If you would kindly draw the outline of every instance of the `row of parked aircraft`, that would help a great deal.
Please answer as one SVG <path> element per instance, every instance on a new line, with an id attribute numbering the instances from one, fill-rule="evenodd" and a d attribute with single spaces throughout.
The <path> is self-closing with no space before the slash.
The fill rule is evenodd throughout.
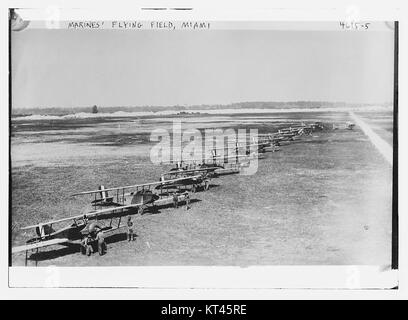
<path id="1" fill-rule="evenodd" d="M 148 210 L 153 210 L 158 207 L 171 205 L 175 194 L 179 202 L 183 203 L 186 195 L 184 191 L 188 190 L 194 193 L 200 190 L 208 190 L 210 186 L 210 180 L 225 174 L 238 173 L 244 164 L 254 158 L 262 158 L 264 153 L 268 151 L 277 151 L 283 142 L 290 142 L 302 135 L 310 134 L 314 131 L 323 129 L 323 125 L 319 123 L 308 124 L 301 123 L 290 127 L 281 129 L 274 133 L 259 135 L 258 141 L 248 144 L 244 141 L 237 141 L 232 145 L 225 146 L 230 155 L 226 156 L 220 156 L 220 149 L 213 149 L 210 156 L 203 159 L 174 161 L 175 167 L 161 175 L 160 179 L 154 182 L 109 188 L 102 186 L 95 190 L 81 192 L 73 194 L 72 197 L 85 196 L 92 196 L 90 203 L 92 209 L 84 213 L 71 217 L 39 223 L 22 228 L 22 230 L 34 230 L 36 236 L 26 241 L 26 244 L 12 248 L 12 253 L 26 252 L 26 265 L 27 263 L 27 252 L 33 250 L 37 252 L 41 248 L 57 245 L 62 245 L 66 246 L 80 243 L 82 239 L 89 234 L 90 221 L 105 221 L 102 231 L 107 235 L 125 226 L 122 222 L 124 216 L 132 214 L 142 214 Z M 235 160 L 232 166 L 227 166 L 228 159 Z M 68 224 L 61 228 L 55 228 L 63 223 Z M 255 148 L 256 152 L 250 153 Z M 241 152 L 244 147 L 245 152 Z"/>

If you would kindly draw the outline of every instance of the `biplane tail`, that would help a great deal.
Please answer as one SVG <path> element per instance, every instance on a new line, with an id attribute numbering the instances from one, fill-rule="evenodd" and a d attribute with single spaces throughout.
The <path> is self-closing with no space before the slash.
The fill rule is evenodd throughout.
<path id="1" fill-rule="evenodd" d="M 106 201 L 106 200 L 108 196 L 108 192 L 103 190 L 106 188 L 102 185 L 100 185 L 98 189 L 102 191 L 100 193 L 101 199 Z"/>
<path id="2" fill-rule="evenodd" d="M 91 202 L 93 204 L 101 204 L 99 205 L 106 204 L 112 204 L 113 199 L 112 195 L 111 197 L 109 197 L 108 192 L 103 185 L 101 185 L 98 187 L 100 198 L 98 199 L 96 199 Z"/>
<path id="3" fill-rule="evenodd" d="M 41 223 L 36 226 L 35 231 L 38 237 L 43 238 L 50 234 L 51 234 L 56 231 L 52 228 L 52 225 L 45 224 L 41 224 Z"/>

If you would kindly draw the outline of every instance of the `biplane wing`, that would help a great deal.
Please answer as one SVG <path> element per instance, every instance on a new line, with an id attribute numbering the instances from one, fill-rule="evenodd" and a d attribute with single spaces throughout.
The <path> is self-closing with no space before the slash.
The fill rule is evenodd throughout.
<path id="1" fill-rule="evenodd" d="M 159 182 L 154 182 L 152 183 L 141 184 L 133 185 L 129 185 L 120 187 L 116 187 L 104 189 L 104 191 L 113 191 L 126 189 L 135 188 L 141 188 L 156 185 L 161 183 Z M 86 191 L 73 194 L 70 196 L 75 196 L 91 194 L 100 193 L 100 190 L 93 190 L 89 191 Z"/>
<path id="2" fill-rule="evenodd" d="M 215 159 L 220 157 L 218 155 L 214 155 L 208 156 L 210 155 L 205 155 L 204 157 L 196 158 L 189 157 L 188 159 L 178 159 L 166 161 L 161 161 L 160 164 L 166 164 L 183 163 L 200 162 L 204 162 L 210 160 L 217 160 Z M 213 150 L 212 148 L 211 150 Z"/>
<path id="3" fill-rule="evenodd" d="M 14 247 L 13 246 L 12 251 L 13 255 L 15 253 L 32 250 L 46 247 L 54 245 L 66 244 L 75 242 L 76 241 L 71 239 L 65 238 L 53 238 L 55 239 L 46 240 L 28 244 Z M 126 226 L 118 226 L 116 227 L 108 227 L 103 230 L 104 234 L 109 233 L 117 230 Z M 108 210 L 104 210 L 102 211 L 106 211 Z"/>
<path id="4" fill-rule="evenodd" d="M 251 158 L 260 157 L 261 155 L 261 154 L 254 152 L 255 153 L 246 154 L 230 155 L 223 158 L 226 159 L 230 159 L 243 158 L 247 158 L 247 159 Z"/>
<path id="5" fill-rule="evenodd" d="M 185 174 L 201 172 L 205 173 L 212 172 L 220 168 L 221 167 L 208 167 L 210 168 L 206 168 L 188 169 L 178 169 L 167 171 L 169 172 L 164 173 L 164 175 L 172 175 Z"/>
<path id="6" fill-rule="evenodd" d="M 199 175 L 187 175 L 187 176 L 174 179 L 167 180 L 163 180 L 162 183 L 158 184 L 155 188 L 156 190 L 161 189 L 167 189 L 176 187 L 181 186 L 193 185 L 201 183 L 206 179 L 206 175 L 202 174 L 197 174 Z M 175 170 L 174 172 L 170 172 L 170 174 L 174 174 Z"/>
<path id="7" fill-rule="evenodd" d="M 25 251 L 36 249 L 53 245 L 62 244 L 70 241 L 69 240 L 68 238 L 57 238 L 55 239 L 54 239 L 43 241 L 38 242 L 15 247 L 12 248 L 12 253 L 16 253 L 20 252 Z"/>
<path id="8" fill-rule="evenodd" d="M 140 188 L 152 186 L 162 185 L 175 182 L 181 182 L 179 181 L 190 179 L 195 177 L 196 178 L 200 177 L 202 175 L 197 175 L 195 176 L 184 177 L 168 180 L 166 180 L 154 182 L 143 184 L 131 185 L 119 187 L 109 188 L 103 190 L 106 191 L 111 191 L 128 189 L 135 188 Z M 71 195 L 72 196 L 84 195 L 98 193 L 101 191 L 99 190 L 91 190 L 93 191 L 88 191 L 76 193 Z M 119 208 L 121 207 L 117 207 L 115 208 Z M 131 205 L 134 206 L 136 205 Z"/>
<path id="9" fill-rule="evenodd" d="M 143 204 L 129 204 L 131 205 L 117 206 L 110 208 L 93 211 L 91 211 L 88 213 L 85 214 L 87 215 L 85 216 L 90 217 L 104 213 L 107 213 L 119 210 L 134 208 L 141 206 Z"/>
<path id="10" fill-rule="evenodd" d="M 80 219 L 84 217 L 84 214 L 80 215 L 79 215 L 71 217 L 59 219 L 37 224 L 35 225 L 26 226 L 21 228 L 21 230 L 25 230 L 37 228 L 37 227 L 48 226 L 58 223 L 67 221 L 72 220 Z"/>
<path id="11" fill-rule="evenodd" d="M 236 150 L 240 148 L 257 147 L 264 147 L 270 145 L 270 141 L 262 142 L 264 141 L 258 141 L 257 143 L 253 143 L 246 145 L 245 143 L 241 142 L 237 144 L 231 144 L 221 148 L 215 148 L 211 150 L 215 150 L 213 151 L 221 150 Z"/>
<path id="12" fill-rule="evenodd" d="M 21 230 L 26 230 L 44 226 L 48 225 L 49 226 L 58 223 L 72 220 L 73 221 L 81 219 L 83 219 L 85 215 L 87 218 L 91 218 L 99 214 L 118 210 L 131 208 L 140 206 L 140 204 L 129 204 L 131 205 L 120 206 L 116 206 L 112 208 L 103 209 L 94 211 L 90 211 L 86 213 L 79 215 L 51 221 L 46 222 L 34 225 L 26 226 L 27 227 L 22 227 Z"/>
<path id="13" fill-rule="evenodd" d="M 203 174 L 197 174 L 199 175 L 195 175 L 183 177 L 173 179 L 165 180 L 164 180 L 157 184 L 158 186 L 170 184 L 175 183 L 180 183 L 184 181 L 188 181 L 201 178 L 203 177 Z M 175 172 L 170 172 L 170 174 L 172 174 L 177 171 L 173 171 Z M 179 171 L 182 173 L 183 173 L 183 171 Z"/>

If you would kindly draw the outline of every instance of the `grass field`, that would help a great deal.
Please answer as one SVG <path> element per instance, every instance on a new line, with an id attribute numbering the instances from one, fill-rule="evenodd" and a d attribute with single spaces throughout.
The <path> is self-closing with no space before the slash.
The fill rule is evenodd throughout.
<path id="1" fill-rule="evenodd" d="M 166 208 L 134 217 L 137 237 L 135 242 L 127 242 L 122 230 L 108 239 L 108 253 L 101 257 L 97 255 L 85 257 L 69 248 L 56 246 L 44 249 L 38 257 L 39 265 L 80 266 L 152 265 L 338 265 L 364 264 L 389 265 L 391 260 L 391 223 L 392 169 L 358 128 L 354 130 L 330 130 L 314 133 L 282 147 L 279 152 L 268 153 L 266 159 L 260 160 L 257 173 L 251 176 L 231 175 L 212 180 L 210 191 L 195 194 L 191 210 Z M 156 181 L 165 168 L 150 163 L 148 133 L 153 127 L 169 127 L 168 119 L 115 120 L 103 122 L 85 122 L 71 126 L 64 123 L 31 124 L 17 123 L 12 138 L 12 245 L 22 244 L 31 235 L 18 230 L 22 226 L 52 219 L 75 215 L 83 211 L 90 199 L 69 197 L 72 192 L 93 189 L 100 184 L 115 186 Z M 185 120 L 186 127 L 206 128 L 211 126 L 238 128 L 258 128 L 260 132 L 268 132 L 294 121 L 344 122 L 349 120 L 347 113 L 291 113 L 270 117 L 245 115 L 211 118 L 189 118 Z M 390 117 L 366 115 L 367 122 L 374 121 L 382 133 L 390 130 Z M 12 265 L 24 265 L 24 253 L 12 255 Z"/>

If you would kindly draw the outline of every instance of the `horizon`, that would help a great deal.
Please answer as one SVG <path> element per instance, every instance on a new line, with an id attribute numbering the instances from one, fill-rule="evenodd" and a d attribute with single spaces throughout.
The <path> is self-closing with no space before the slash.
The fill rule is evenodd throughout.
<path id="1" fill-rule="evenodd" d="M 148 111 L 147 108 L 154 112 L 158 109 L 168 109 L 171 111 L 179 111 L 198 110 L 201 108 L 210 110 L 217 109 L 276 109 L 285 109 L 286 105 L 302 109 L 319 108 L 325 108 L 324 104 L 327 104 L 327 107 L 334 107 L 338 108 L 355 106 L 356 107 L 385 106 L 393 107 L 393 102 L 371 103 L 355 103 L 340 101 L 312 101 L 301 100 L 297 101 L 251 101 L 235 102 L 227 104 L 213 104 L 191 105 L 187 106 L 183 105 L 163 106 L 103 106 L 94 105 L 67 107 L 42 107 L 12 108 L 12 114 L 10 115 L 22 113 L 26 111 L 82 111 L 89 108 L 90 113 L 94 106 L 98 107 L 98 112 L 106 110 L 116 109 L 146 109 L 144 111 Z M 274 104 L 267 106 L 256 106 L 257 103 L 262 104 Z M 303 104 L 321 104 L 316 106 L 312 106 L 300 105 Z M 284 104 L 282 107 L 274 105 L 276 104 Z M 247 104 L 249 106 L 239 106 Z"/>

